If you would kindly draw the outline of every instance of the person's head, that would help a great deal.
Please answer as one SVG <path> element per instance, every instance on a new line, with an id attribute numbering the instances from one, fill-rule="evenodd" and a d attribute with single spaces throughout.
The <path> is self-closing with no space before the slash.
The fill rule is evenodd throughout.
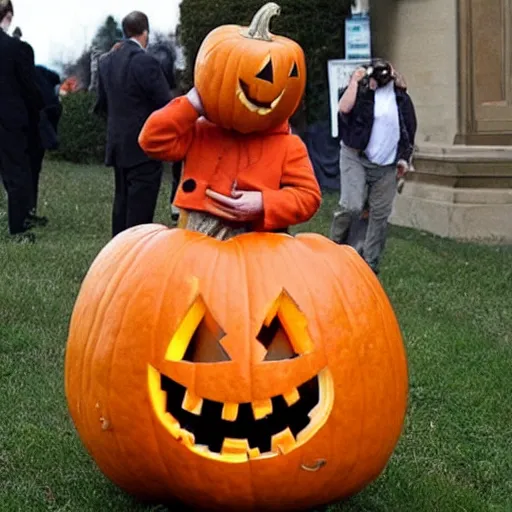
<path id="1" fill-rule="evenodd" d="M 122 27 L 125 38 L 132 38 L 138 40 L 145 49 L 148 45 L 149 39 L 149 21 L 147 15 L 139 11 L 133 11 L 126 16 L 122 21 Z"/>
<path id="2" fill-rule="evenodd" d="M 13 32 L 12 35 L 14 37 L 18 39 L 21 39 L 23 36 L 22 32 L 20 28 L 21 27 L 16 27 Z"/>
<path id="3" fill-rule="evenodd" d="M 10 0 L 0 0 L 0 27 L 4 32 L 8 31 L 12 22 L 13 17 L 14 13 L 12 1 Z"/>

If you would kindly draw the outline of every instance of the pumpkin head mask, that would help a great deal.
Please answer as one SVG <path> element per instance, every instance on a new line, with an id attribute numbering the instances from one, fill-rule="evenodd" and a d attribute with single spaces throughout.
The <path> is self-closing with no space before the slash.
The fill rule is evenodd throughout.
<path id="1" fill-rule="evenodd" d="M 280 7 L 272 2 L 265 5 L 258 11 L 249 27 L 229 25 L 219 27 L 211 32 L 204 40 L 197 56 L 195 68 L 195 85 L 201 98 L 208 119 L 217 125 L 244 133 L 267 130 L 283 123 L 295 112 L 303 95 L 306 81 L 306 66 L 303 52 L 298 44 L 287 38 L 270 34 L 269 24 L 272 17 L 280 13 Z"/>

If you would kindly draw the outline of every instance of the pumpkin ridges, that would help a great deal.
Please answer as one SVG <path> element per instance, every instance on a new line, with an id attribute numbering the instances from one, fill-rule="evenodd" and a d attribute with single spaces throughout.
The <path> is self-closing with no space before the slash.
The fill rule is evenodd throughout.
<path id="1" fill-rule="evenodd" d="M 100 273 L 104 265 L 102 264 L 104 256 L 113 252 L 115 247 L 120 244 L 118 239 L 116 242 L 111 241 L 100 253 L 95 259 L 87 273 L 81 286 L 77 300 L 70 322 L 70 330 L 74 332 L 74 327 L 78 313 L 78 309 L 83 301 L 80 299 L 85 292 L 85 282 L 96 278 L 96 274 Z M 74 350 L 73 349 L 73 345 L 67 347 L 67 352 Z M 95 317 L 93 316 L 90 321 L 91 325 L 95 322 Z M 88 340 L 87 339 L 85 346 L 84 352 L 87 351 Z M 83 367 L 81 367 L 79 373 L 82 376 Z M 129 253 L 124 255 L 124 259 L 128 257 Z M 98 313 L 98 308 L 96 307 L 94 312 Z M 113 273 L 114 274 L 119 270 L 116 268 Z M 126 235 L 122 240 L 124 242 L 126 239 Z M 109 280 L 110 283 L 111 276 Z"/>
<path id="2" fill-rule="evenodd" d="M 405 350 L 403 343 L 395 343 L 394 350 L 394 357 L 389 357 L 391 353 L 391 341 L 394 337 L 390 332 L 390 327 L 389 322 L 382 322 L 385 333 L 385 340 L 388 347 L 388 358 L 392 369 L 392 374 L 394 378 L 394 391 L 391 395 L 395 405 L 395 410 L 402 410 L 403 412 L 401 419 L 390 413 L 389 422 L 395 421 L 397 425 L 397 429 L 394 437 L 388 436 L 388 444 L 386 452 L 388 458 L 391 456 L 403 430 L 407 410 L 408 394 L 408 377 Z M 379 301 L 378 306 L 383 321 L 386 316 L 382 306 L 382 302 Z M 393 328 L 400 340 L 402 339 L 398 322 L 396 322 L 396 327 Z M 399 354 L 395 353 L 398 351 L 402 352 Z M 398 355 L 400 356 L 398 361 Z"/>
<path id="3" fill-rule="evenodd" d="M 117 281 L 114 286 L 112 283 L 122 273 L 123 267 L 121 264 L 124 260 L 125 265 L 131 265 L 132 261 L 127 264 L 126 261 L 133 255 L 135 260 L 138 255 L 134 254 L 138 246 L 143 242 L 145 237 L 144 237 L 137 240 L 135 243 L 125 255 L 116 269 L 108 279 L 108 281 L 105 285 L 105 290 L 100 300 L 100 305 L 95 307 L 95 313 L 92 320 L 91 329 L 85 343 L 85 346 L 82 352 L 83 354 L 82 362 L 79 375 L 82 385 L 82 390 L 80 394 L 83 396 L 84 388 L 90 387 L 90 381 L 86 384 L 82 377 L 84 374 L 83 370 L 88 358 L 91 345 L 90 340 L 93 339 L 92 332 L 93 334 L 96 325 L 98 325 L 97 318 L 98 313 L 102 313 L 103 309 L 99 306 L 103 303 L 107 302 L 107 291 L 109 287 L 111 287 L 110 296 L 115 295 L 115 290 L 119 283 Z M 83 284 L 79 293 L 77 300 L 77 304 L 82 304 L 84 300 L 84 295 L 88 293 Z M 101 261 L 98 255 L 89 272 L 93 272 L 96 270 L 95 263 Z M 89 359 L 90 360 L 94 354 L 94 349 L 96 345 L 93 346 L 93 351 Z M 152 231 L 147 236 L 154 235 Z M 71 321 L 73 324 L 73 316 Z"/>
<path id="4" fill-rule="evenodd" d="M 175 230 L 167 230 L 160 241 L 155 241 L 155 247 L 147 247 L 146 251 L 154 250 L 152 251 L 166 254 L 171 268 L 178 262 L 182 254 L 182 252 L 198 241 L 195 239 L 186 240 L 186 232 Z M 169 468 L 165 460 L 161 455 L 162 447 L 159 438 L 156 433 L 156 420 L 148 409 L 145 414 L 149 419 L 151 432 L 156 448 L 154 452 L 163 466 L 165 472 L 172 481 L 177 477 Z M 163 246 L 168 245 L 169 238 L 179 238 L 175 241 L 178 248 L 174 250 L 169 250 Z M 160 321 L 160 318 L 156 318 L 152 330 L 153 333 L 151 337 L 155 337 L 155 331 Z M 112 367 L 118 373 L 122 371 L 117 364 L 113 360 Z M 164 287 L 160 296 L 161 301 L 163 301 L 168 290 Z M 154 345 L 148 341 L 153 341 L 152 339 L 147 341 L 152 351 Z M 130 304 L 127 302 L 125 311 L 129 312 Z M 184 245 L 180 246 L 178 243 L 180 237 Z M 114 380 L 114 373 L 112 373 L 109 378 Z M 161 303 L 157 310 L 162 311 Z M 171 279 L 167 279 L 167 287 Z M 168 272 L 172 277 L 172 270 Z"/>
<path id="5" fill-rule="evenodd" d="M 355 252 L 347 253 L 349 266 L 352 266 L 353 272 L 358 272 L 361 277 L 371 276 L 371 271 Z M 374 464 L 378 464 L 378 469 L 376 469 L 377 476 L 383 470 L 388 459 L 387 447 L 381 445 L 379 450 L 380 456 L 380 461 L 375 461 Z M 363 483 L 361 483 L 359 478 L 357 482 L 350 483 L 349 473 L 347 476 L 347 480 L 345 483 L 349 488 L 353 487 L 355 493 L 356 488 L 365 486 L 370 481 L 374 475 L 368 475 L 368 480 Z M 366 439 L 366 435 L 368 434 L 368 419 L 366 419 L 366 413 L 364 412 L 360 417 L 364 419 L 361 423 L 361 430 L 360 439 Z M 355 473 L 356 478 L 361 464 L 360 457 L 357 456 L 351 472 L 353 481 Z M 399 436 L 401 429 L 395 429 L 395 431 L 400 430 L 392 436 L 388 435 L 391 425 L 387 424 L 388 429 L 387 442 L 385 438 L 380 438 L 380 443 L 384 442 L 388 445 L 390 438 L 395 439 Z M 394 345 L 394 350 L 388 354 L 388 359 L 393 360 L 397 349 L 399 350 L 400 345 L 399 343 Z M 385 294 L 382 289 L 376 296 L 376 301 L 378 305 Z M 363 387 L 367 389 L 369 388 L 368 384 L 365 384 L 366 378 L 364 372 L 361 372 L 361 376 L 363 383 Z M 364 402 L 363 407 L 363 411 L 367 411 L 366 406 L 368 392 L 362 396 Z M 360 453 L 365 443 L 360 441 L 358 444 L 358 449 Z M 357 351 L 355 352 L 359 360 L 359 366 L 362 367 L 361 361 Z M 399 404 L 394 404 L 393 409 L 397 410 Z M 388 340 L 384 337 L 382 342 L 386 343 Z M 332 265 L 330 259 L 325 261 Z M 392 375 L 394 381 L 396 381 L 395 375 Z M 340 283 L 338 290 L 343 285 Z M 360 267 L 362 263 L 365 267 Z M 384 461 L 384 465 L 382 465 L 382 461 Z"/>
<path id="6" fill-rule="evenodd" d="M 346 276 L 358 275 L 370 283 L 369 289 L 381 311 L 385 306 L 392 325 L 398 326 L 397 322 L 386 294 L 369 268 L 352 248 L 340 247 L 333 243 L 323 244 L 320 236 L 307 234 L 297 236 L 319 253 L 322 251 L 326 264 L 330 266 L 338 282 L 337 290 L 344 290 L 348 284 L 340 280 L 339 272 L 335 269 L 336 253 L 345 252 L 344 261 L 351 270 Z M 381 439 L 380 459 L 386 461 L 390 457 L 388 448 L 392 440 L 395 445 L 401 430 L 405 413 L 405 404 L 401 401 L 397 401 L 388 407 L 388 411 L 402 411 L 401 420 L 395 413 L 390 415 L 390 419 L 396 418 L 389 427 L 392 434 Z M 401 369 L 406 370 L 406 360 L 402 358 L 404 353 L 400 333 L 398 329 L 398 336 L 391 350 L 383 352 L 388 354 L 388 359 L 400 365 Z M 394 371 L 387 374 L 395 383 L 396 392 L 407 389 L 407 381 L 402 378 L 403 372 Z M 380 340 L 386 346 L 390 346 L 391 339 L 384 335 Z M 388 328 L 388 322 L 385 317 L 379 314 L 380 325 L 384 324 Z M 356 458 L 356 463 L 353 469 L 353 474 L 357 475 L 359 461 Z M 370 480 L 381 472 L 383 468 L 379 467 L 375 474 Z M 342 303 L 347 303 L 347 299 L 342 299 Z M 358 443 L 359 450 L 363 443 Z M 351 482 L 347 478 L 347 485 Z M 360 488 L 365 486 L 359 483 Z"/>
<path id="7" fill-rule="evenodd" d="M 76 322 L 80 322 L 80 307 L 91 292 L 90 288 L 91 279 L 96 277 L 95 272 L 99 270 L 104 262 L 105 257 L 109 258 L 112 248 L 128 243 L 133 244 L 131 248 L 136 250 L 142 240 L 154 235 L 155 227 L 149 230 L 141 229 L 136 230 L 143 233 L 134 233 L 124 234 L 117 240 L 109 244 L 97 257 L 86 277 L 82 286 L 73 314 L 73 318 L 70 330 L 71 334 L 66 351 L 66 395 L 70 404 L 74 422 L 81 435 L 91 430 L 91 410 L 87 410 L 86 406 L 89 401 L 87 393 L 75 393 L 76 388 L 82 388 L 90 372 L 85 371 L 85 357 L 87 353 L 85 347 L 80 346 L 80 341 L 76 339 L 83 337 L 83 326 L 79 324 L 75 333 Z M 119 274 L 119 265 L 113 269 L 112 274 L 105 284 L 106 289 Z M 78 358 L 79 370 L 70 368 L 70 362 L 76 354 Z M 103 312 L 99 306 L 95 305 L 93 317 Z M 70 399 L 75 396 L 79 398 L 76 404 L 78 410 L 82 409 L 82 413 L 77 413 L 74 402 Z M 134 235 L 140 234 L 141 238 L 130 241 L 126 239 Z M 123 258 L 124 262 L 134 251 L 129 251 Z M 87 450 L 92 451 L 89 445 Z M 160 226 L 156 230 L 161 231 Z M 92 347 L 96 349 L 96 344 Z"/>
<path id="8" fill-rule="evenodd" d="M 135 257 L 128 263 L 124 266 L 119 263 L 118 273 L 114 274 L 110 282 L 114 282 L 115 287 L 110 298 L 114 299 L 120 286 L 122 286 L 122 279 L 117 279 L 120 273 L 124 274 L 129 272 L 130 268 L 133 268 L 137 261 L 141 259 L 148 248 L 147 246 L 151 240 L 164 232 L 160 230 L 150 234 L 143 238 L 135 245 L 130 253 L 137 251 L 142 244 L 146 242 L 140 252 L 136 252 Z M 109 392 L 107 392 L 105 402 L 101 404 L 101 413 L 110 424 L 108 429 L 116 427 L 112 423 L 113 417 L 110 400 Z M 103 314 L 103 318 L 108 317 L 108 311 L 111 306 L 111 301 L 109 300 L 105 307 L 98 306 L 98 310 Z M 100 343 L 96 343 L 93 347 L 92 353 L 90 356 L 90 361 L 94 361 Z M 91 421 L 91 415 L 89 414 L 85 427 L 90 430 L 94 421 Z M 115 443 L 122 452 L 121 447 L 114 431 L 111 435 Z M 99 330 L 95 331 L 92 328 L 91 332 L 96 332 L 96 339 L 101 337 L 102 326 L 100 325 Z M 112 358 L 113 358 L 117 345 L 115 338 L 112 342 Z M 128 461 L 127 466 L 128 471 L 132 472 L 131 465 L 132 461 Z M 110 392 L 112 390 L 108 385 L 110 378 L 109 374 L 106 378 L 107 386 Z M 87 397 L 88 393 L 82 388 L 82 396 Z M 92 378 L 93 372 L 84 373 Z M 122 318 L 118 325 L 122 327 Z M 114 368 L 111 364 L 110 371 Z M 112 465 L 112 459 L 108 464 Z M 86 379 L 82 379 L 83 384 Z M 90 388 L 90 384 L 88 384 L 87 388 Z M 137 475 L 136 470 L 133 474 Z M 130 296 L 128 303 L 132 298 Z M 93 414 L 97 414 L 96 410 Z M 116 461 L 114 460 L 114 466 Z"/>
<path id="9" fill-rule="evenodd" d="M 367 283 L 369 289 L 372 293 L 375 299 L 376 307 L 381 310 L 380 305 L 384 297 L 382 291 L 376 288 L 375 285 L 377 280 L 373 273 L 368 267 L 366 272 L 360 272 L 360 278 Z M 386 438 L 381 438 L 381 458 L 387 463 L 389 456 L 387 447 L 392 438 L 394 446 L 396 442 L 395 436 L 388 436 Z M 349 253 L 349 265 L 351 265 L 354 271 L 357 271 L 356 260 L 359 264 L 359 256 L 353 253 Z M 362 485 L 365 486 L 386 467 L 379 465 L 373 474 L 369 474 L 366 481 Z M 391 355 L 392 353 L 394 357 L 398 345 L 395 343 L 392 351 L 387 351 L 388 359 L 388 364 L 394 367 L 394 359 Z M 393 367 L 389 373 L 395 389 L 399 386 Z M 386 329 L 387 319 L 382 317 L 383 321 L 381 323 L 383 331 Z M 358 458 L 352 472 L 356 472 L 361 462 Z M 389 340 L 385 335 L 382 342 L 389 348 Z M 390 424 L 386 422 L 386 418 L 382 418 L 384 423 L 390 428 Z M 398 404 L 394 403 L 392 408 L 396 410 Z M 387 413 L 391 418 L 395 415 Z M 362 484 L 357 482 L 356 487 Z M 364 445 L 360 442 L 360 448 Z M 365 430 L 369 429 L 367 424 Z"/>
<path id="10" fill-rule="evenodd" d="M 121 285 L 122 278 L 136 262 L 140 257 L 140 253 L 135 251 L 144 243 L 148 241 L 160 232 L 152 233 L 146 237 L 139 240 L 136 245 L 134 245 L 124 259 L 119 263 L 117 272 L 113 275 L 108 283 L 112 286 L 112 290 L 110 294 L 108 292 L 108 287 L 101 299 L 101 301 L 96 311 L 101 311 L 103 319 L 106 315 L 111 302 L 105 297 L 109 296 L 112 297 L 116 295 L 117 288 Z M 86 343 L 86 349 L 84 355 L 85 360 L 87 357 L 87 347 L 90 346 L 89 340 L 93 337 L 93 334 L 101 330 L 101 323 L 95 330 L 96 321 L 92 326 L 89 338 Z M 92 346 L 92 352 L 89 357 L 90 361 L 95 358 L 95 352 L 98 346 L 98 342 Z M 130 255 L 134 255 L 132 259 L 128 262 Z M 89 388 L 90 382 L 86 384 Z M 126 263 L 122 265 L 123 260 Z M 84 389 L 82 389 L 82 393 L 84 393 Z M 104 308 L 101 306 L 105 304 Z"/>
<path id="11" fill-rule="evenodd" d="M 161 238 L 160 243 L 165 242 L 169 235 L 173 238 L 181 238 L 186 240 L 186 236 L 181 236 L 186 234 L 186 232 L 174 230 L 166 230 Z M 179 259 L 180 255 L 179 250 L 174 252 L 170 251 L 165 251 L 166 254 L 172 255 L 171 258 L 174 257 L 174 259 Z M 142 252 L 148 253 L 147 252 L 153 249 L 157 252 L 159 248 L 155 245 L 157 245 L 155 240 L 153 244 L 156 247 L 149 247 L 149 244 Z M 128 302 L 125 306 L 125 311 L 129 311 L 132 302 L 130 297 Z M 119 368 L 119 366 L 114 360 L 112 363 L 112 369 L 118 370 L 122 372 Z M 116 443 L 117 443 L 121 452 L 124 452 L 126 447 L 122 448 L 117 442 L 118 442 L 117 436 L 114 434 Z M 196 242 L 196 239 L 192 239 L 184 242 L 184 243 L 189 245 Z M 114 417 L 120 414 L 116 414 L 117 406 L 111 413 Z M 108 380 L 112 381 L 113 373 L 111 373 Z M 151 422 L 153 419 L 152 415 L 145 415 L 150 418 Z M 124 322 L 120 322 L 121 329 L 123 328 L 122 326 Z M 128 459 L 130 460 L 129 464 L 131 464 L 134 459 Z M 125 482 L 125 484 L 118 482 L 121 485 L 127 486 Z M 104 457 L 105 453 L 102 453 L 102 457 Z M 165 466 L 165 470 L 167 471 L 167 466 Z M 134 294 L 136 297 L 137 293 Z M 112 389 L 112 386 L 109 388 Z M 143 285 L 143 283 L 140 284 Z"/>
<path id="12" fill-rule="evenodd" d="M 112 401 L 112 392 L 114 388 L 112 384 L 113 378 L 113 374 L 120 368 L 116 362 L 116 357 L 120 343 L 118 343 L 118 339 L 122 331 L 125 318 L 134 300 L 138 298 L 138 292 L 147 284 L 142 280 L 124 304 L 124 310 L 118 325 L 117 334 L 113 336 L 112 342 L 113 346 L 112 352 L 110 358 L 110 362 L 106 365 L 110 367 L 106 379 L 108 390 L 106 403 L 108 410 Z M 156 236 L 150 238 L 138 254 L 141 259 L 148 253 L 152 252 L 157 249 L 158 239 L 163 239 L 168 237 L 170 230 L 160 231 Z M 179 250 L 169 254 L 169 262 L 179 257 Z M 120 451 L 123 451 L 119 438 L 114 434 L 114 439 Z M 133 468 L 135 475 L 144 476 L 138 468 Z M 158 323 L 155 319 L 152 330 L 153 336 Z M 132 465 L 134 461 L 130 460 L 127 464 L 128 469 Z M 171 476 L 167 468 L 164 463 L 164 470 Z M 108 306 L 104 314 L 108 315 Z"/>
<path id="13" fill-rule="evenodd" d="M 376 307 L 378 308 L 382 322 L 383 329 L 386 334 L 384 338 L 387 348 L 388 355 L 394 353 L 395 358 L 389 358 L 392 369 L 391 374 L 394 378 L 395 402 L 397 408 L 399 407 L 404 410 L 404 418 L 402 418 L 402 425 L 405 418 L 405 412 L 407 404 L 407 397 L 399 392 L 407 389 L 408 381 L 405 347 L 402 342 L 402 336 L 399 324 L 394 314 L 389 315 L 384 309 L 384 305 L 388 312 L 393 310 L 389 297 L 383 291 L 377 278 L 371 273 L 368 272 L 362 275 L 362 278 L 372 290 L 376 298 Z M 391 341 L 398 338 L 401 342 L 391 347 Z M 400 434 L 400 432 L 396 439 L 389 443 L 394 447 Z M 400 364 L 395 360 L 398 351 L 399 360 Z M 400 382 L 405 383 L 405 387 L 400 385 Z M 355 260 L 356 256 L 354 254 L 351 259 Z M 391 327 L 393 332 L 391 334 Z"/>
<path id="14" fill-rule="evenodd" d="M 330 276 L 327 280 L 336 284 L 333 293 L 339 297 L 339 303 L 346 304 L 347 298 L 344 282 L 340 280 L 339 271 L 334 265 L 341 262 L 345 263 L 347 252 L 344 246 L 334 246 L 334 243 L 332 249 L 330 256 L 325 255 L 327 247 L 323 247 L 324 253 L 322 254 L 325 264 L 323 268 L 329 271 Z M 358 362 L 357 367 L 361 367 L 356 344 L 357 338 L 355 338 L 357 331 L 354 325 L 352 316 L 345 306 L 342 310 L 344 319 L 340 319 L 340 324 L 346 325 L 348 321 L 349 328 L 345 339 L 350 340 L 352 346 L 344 347 L 350 353 L 356 354 L 355 358 Z M 361 411 L 357 416 L 361 419 L 358 439 L 353 439 L 352 444 L 358 447 L 353 456 L 353 461 L 350 469 L 342 471 L 344 475 L 343 486 L 348 479 L 351 473 L 357 465 L 359 457 L 361 443 L 360 441 L 363 434 L 366 405 L 365 395 L 361 407 Z M 300 235 L 297 237 L 319 255 L 318 247 L 309 243 L 308 235 Z M 333 471 L 333 475 L 330 481 L 341 483 L 339 474 L 344 468 L 340 466 L 340 469 Z M 360 387 L 364 389 L 364 376 L 362 372 L 358 372 L 357 376 L 361 381 Z M 313 235 L 314 237 L 311 241 L 319 244 L 324 241 L 317 235 Z M 328 437 L 333 440 L 336 439 L 336 432 L 334 432 Z M 342 460 L 339 465 L 347 466 L 347 460 Z M 334 423 L 329 422 L 331 430 L 334 430 Z M 350 384 L 357 388 L 357 381 Z M 337 393 L 336 400 L 342 399 Z"/>

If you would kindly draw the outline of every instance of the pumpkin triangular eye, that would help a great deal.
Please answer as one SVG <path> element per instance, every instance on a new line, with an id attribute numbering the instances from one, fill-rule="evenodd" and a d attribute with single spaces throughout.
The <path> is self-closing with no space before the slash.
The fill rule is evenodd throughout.
<path id="1" fill-rule="evenodd" d="M 306 318 L 297 305 L 284 289 L 280 295 L 270 308 L 262 328 L 257 336 L 257 340 L 261 343 L 266 350 L 265 361 L 273 361 L 293 358 L 312 351 L 314 347 L 308 331 Z"/>
<path id="2" fill-rule="evenodd" d="M 297 77 L 299 76 L 298 67 L 296 62 L 294 62 L 294 63 L 289 76 L 292 77 Z"/>
<path id="3" fill-rule="evenodd" d="M 166 352 L 165 359 L 169 361 L 187 361 L 197 363 L 210 363 L 226 361 L 231 359 L 220 343 L 225 333 L 208 310 L 202 297 L 198 296 L 188 311 L 176 330 L 170 342 Z"/>
<path id="4" fill-rule="evenodd" d="M 208 320 L 203 318 L 194 333 L 182 360 L 197 363 L 211 363 L 216 362 L 229 361 L 230 358 L 222 346 L 220 342 L 225 335 L 223 331 L 216 323 L 213 319 Z"/>
<path id="5" fill-rule="evenodd" d="M 258 341 L 266 348 L 267 352 L 264 361 L 274 361 L 293 358 L 299 356 L 295 352 L 288 336 L 277 315 L 268 327 L 264 325 L 257 337 Z"/>
<path id="6" fill-rule="evenodd" d="M 256 76 L 256 78 L 257 78 L 273 83 L 273 68 L 272 61 L 270 58 L 268 62 L 265 66 Z"/>

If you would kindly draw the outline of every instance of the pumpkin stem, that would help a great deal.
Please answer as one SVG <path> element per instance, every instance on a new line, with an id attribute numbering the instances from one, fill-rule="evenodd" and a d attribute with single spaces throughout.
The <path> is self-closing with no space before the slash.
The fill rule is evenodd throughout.
<path id="1" fill-rule="evenodd" d="M 242 36 L 253 39 L 257 39 L 267 41 L 272 41 L 272 35 L 270 32 L 270 20 L 275 16 L 280 15 L 281 9 L 279 5 L 273 2 L 269 2 L 259 9 L 259 10 L 255 15 L 248 29 L 242 29 Z"/>

